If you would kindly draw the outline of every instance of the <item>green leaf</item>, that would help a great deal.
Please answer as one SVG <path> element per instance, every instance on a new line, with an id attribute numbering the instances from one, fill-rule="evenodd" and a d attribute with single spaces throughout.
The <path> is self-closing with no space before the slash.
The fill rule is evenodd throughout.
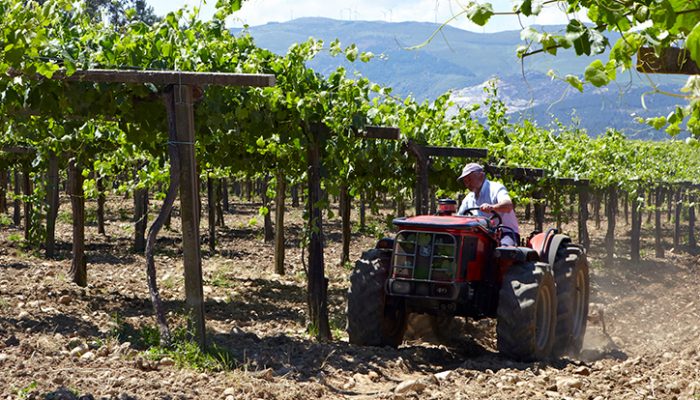
<path id="1" fill-rule="evenodd" d="M 362 52 L 360 55 L 360 60 L 363 62 L 369 62 L 374 56 L 375 55 L 371 52 Z"/>
<path id="2" fill-rule="evenodd" d="M 218 0 L 216 4 L 216 8 L 219 9 L 219 8 L 224 9 L 227 11 L 232 12 L 240 10 L 241 6 L 242 0 Z"/>
<path id="3" fill-rule="evenodd" d="M 666 117 L 660 116 L 662 117 L 647 118 L 646 121 L 647 124 L 658 130 L 664 127 L 667 123 L 667 121 Z"/>
<path id="4" fill-rule="evenodd" d="M 584 76 L 585 80 L 597 87 L 601 87 L 607 85 L 610 81 L 605 66 L 601 60 L 595 60 L 585 69 Z"/>
<path id="5" fill-rule="evenodd" d="M 351 62 L 353 62 L 357 59 L 359 51 L 355 44 L 351 44 L 353 45 L 347 47 L 345 51 L 345 55 L 347 60 Z"/>
<path id="6" fill-rule="evenodd" d="M 483 4 L 474 4 L 466 10 L 466 14 L 469 19 L 476 24 L 480 26 L 484 26 L 488 22 L 490 18 L 494 13 L 492 5 L 489 3 L 485 3 Z"/>
<path id="7" fill-rule="evenodd" d="M 171 43 L 167 42 L 164 42 L 162 45 L 160 50 L 164 57 L 169 57 L 172 55 L 172 51 L 173 47 Z"/>
<path id="8" fill-rule="evenodd" d="M 685 84 L 681 89 L 681 92 L 688 93 L 694 97 L 700 97 L 700 77 L 696 75 L 690 75 Z"/>
<path id="9" fill-rule="evenodd" d="M 340 39 L 336 39 L 330 43 L 330 53 L 332 56 L 336 56 L 342 52 L 341 44 L 339 40 Z"/>
<path id="10" fill-rule="evenodd" d="M 691 58 L 696 62 L 696 64 L 700 65 L 700 21 L 694 27 L 686 39 L 685 48 L 689 50 Z"/>
<path id="11" fill-rule="evenodd" d="M 521 5 L 520 4 L 519 10 L 523 15 L 528 16 L 532 15 L 532 0 L 524 0 Z"/>
<path id="12" fill-rule="evenodd" d="M 576 54 L 579 55 L 585 54 L 590 56 L 591 50 L 591 39 L 588 28 L 579 20 L 573 20 L 567 25 L 566 32 L 566 39 L 573 44 Z"/>
<path id="13" fill-rule="evenodd" d="M 617 63 L 614 61 L 608 61 L 605 66 L 606 73 L 609 80 L 615 80 L 616 78 L 616 69 Z"/>
<path id="14" fill-rule="evenodd" d="M 51 63 L 45 63 L 41 62 L 36 64 L 37 73 L 49 79 L 51 79 L 53 75 L 59 68 L 59 66 L 55 64 Z"/>
<path id="15" fill-rule="evenodd" d="M 576 88 L 579 92 L 583 92 L 583 84 L 581 80 L 577 77 L 574 75 L 570 75 L 570 74 L 565 76 L 564 80 L 572 86 Z"/>

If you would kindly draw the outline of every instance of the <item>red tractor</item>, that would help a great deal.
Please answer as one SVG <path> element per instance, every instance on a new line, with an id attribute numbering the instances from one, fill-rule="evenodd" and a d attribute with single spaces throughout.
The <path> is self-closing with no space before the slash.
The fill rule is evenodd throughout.
<path id="1" fill-rule="evenodd" d="M 351 273 L 347 304 L 347 329 L 351 344 L 396 347 L 402 343 L 407 324 L 407 317 L 412 313 L 426 314 L 443 319 L 458 316 L 476 319 L 496 317 L 497 321 L 497 344 L 499 352 L 517 360 L 528 361 L 579 353 L 586 329 L 589 295 L 589 267 L 584 250 L 569 238 L 553 229 L 531 235 L 524 247 L 502 247 L 499 240 L 503 229 L 499 214 L 459 216 L 451 215 L 424 215 L 393 220 L 399 231 L 394 239 L 385 238 L 379 241 L 374 249 L 365 252 Z M 478 208 L 467 211 L 478 215 Z"/>

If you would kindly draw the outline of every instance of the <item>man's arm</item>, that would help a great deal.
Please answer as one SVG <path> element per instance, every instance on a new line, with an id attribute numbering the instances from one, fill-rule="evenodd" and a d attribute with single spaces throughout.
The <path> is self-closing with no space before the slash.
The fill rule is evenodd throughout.
<path id="1" fill-rule="evenodd" d="M 506 213 L 512 211 L 514 208 L 512 201 L 507 191 L 503 185 L 498 190 L 496 194 L 496 203 L 485 203 L 480 206 L 481 211 L 488 212 L 495 211 L 499 213 Z"/>
<path id="2" fill-rule="evenodd" d="M 513 210 L 513 205 L 512 201 L 509 197 L 501 200 L 495 204 L 489 204 L 485 203 L 480 206 L 481 211 L 488 212 L 495 211 L 499 213 L 504 213 L 509 212 Z"/>

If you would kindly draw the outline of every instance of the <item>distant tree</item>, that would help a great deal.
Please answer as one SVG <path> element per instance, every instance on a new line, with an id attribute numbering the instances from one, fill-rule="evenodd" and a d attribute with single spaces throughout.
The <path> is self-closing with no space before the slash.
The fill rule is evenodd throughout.
<path id="1" fill-rule="evenodd" d="M 129 18 L 127 16 L 127 10 L 131 9 L 135 10 L 137 19 L 150 25 L 157 21 L 158 17 L 156 16 L 152 7 L 146 4 L 146 0 L 86 0 L 86 6 L 87 12 L 97 21 L 104 19 L 114 26 L 121 26 L 125 25 Z"/>

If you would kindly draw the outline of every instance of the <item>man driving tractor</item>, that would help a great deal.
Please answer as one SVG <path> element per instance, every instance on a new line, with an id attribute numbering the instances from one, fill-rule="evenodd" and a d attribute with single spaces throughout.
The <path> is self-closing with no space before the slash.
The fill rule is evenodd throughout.
<path id="1" fill-rule="evenodd" d="M 512 201 L 505 186 L 497 182 L 493 182 L 488 180 L 482 166 L 476 163 L 469 163 L 464 166 L 461 174 L 457 180 L 462 182 L 470 191 L 463 200 L 457 213 L 459 215 L 465 215 L 468 209 L 474 208 L 478 208 L 484 213 L 488 213 L 497 212 L 501 217 L 503 230 L 501 236 L 501 246 L 517 246 L 520 242 L 519 228 Z"/>

